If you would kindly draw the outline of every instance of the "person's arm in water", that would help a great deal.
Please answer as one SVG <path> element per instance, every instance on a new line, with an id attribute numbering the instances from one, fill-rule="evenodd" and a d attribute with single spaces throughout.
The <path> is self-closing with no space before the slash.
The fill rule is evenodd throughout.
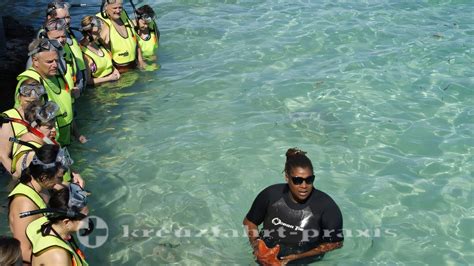
<path id="1" fill-rule="evenodd" d="M 57 265 L 72 266 L 72 258 L 71 256 L 65 249 L 54 246 L 47 249 L 38 256 L 34 257 L 35 265 Z M 54 264 L 51 263 L 54 262 Z"/>
<path id="2" fill-rule="evenodd" d="M 283 257 L 281 260 L 282 265 L 286 265 L 287 263 L 291 261 L 308 257 L 316 256 L 342 247 L 344 242 L 340 241 L 342 242 L 328 243 L 324 243 L 315 248 L 303 253 L 297 254 L 293 254 Z"/>
<path id="3" fill-rule="evenodd" d="M 145 63 L 143 58 L 141 49 L 139 45 L 138 40 L 137 41 L 137 50 L 136 48 L 137 52 L 137 65 L 139 69 L 144 69 L 145 67 Z M 140 38 L 138 35 L 137 38 Z"/>

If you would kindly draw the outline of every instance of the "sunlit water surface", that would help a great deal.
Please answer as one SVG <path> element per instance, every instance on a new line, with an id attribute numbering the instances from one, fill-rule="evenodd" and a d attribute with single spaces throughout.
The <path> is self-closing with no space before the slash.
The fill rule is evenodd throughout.
<path id="1" fill-rule="evenodd" d="M 103 219 L 108 225 L 108 239 L 102 247 L 86 250 L 91 265 L 153 265 L 160 264 L 191 265 L 254 264 L 247 240 L 243 235 L 241 223 L 255 196 L 266 186 L 283 181 L 284 152 L 290 147 L 297 146 L 306 151 L 314 163 L 317 187 L 331 195 L 341 208 L 347 233 L 343 249 L 328 254 L 319 265 L 363 265 L 367 264 L 404 265 L 460 265 L 474 263 L 473 242 L 473 194 L 472 190 L 474 111 L 473 84 L 474 5 L 468 1 L 217 1 L 149 1 L 158 13 L 157 19 L 162 35 L 159 52 L 160 70 L 126 73 L 121 81 L 90 90 L 77 103 L 79 127 L 90 140 L 86 145 L 73 145 L 71 151 L 92 195 L 90 199 L 91 213 Z M 96 12 L 98 7 L 72 9 L 76 23 L 83 15 Z M 6 219 L 1 219 L 1 231 L 8 232 Z"/>

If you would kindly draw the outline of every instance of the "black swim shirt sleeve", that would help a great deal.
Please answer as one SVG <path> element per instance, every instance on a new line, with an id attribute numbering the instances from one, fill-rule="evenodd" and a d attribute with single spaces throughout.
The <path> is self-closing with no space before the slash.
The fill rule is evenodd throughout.
<path id="1" fill-rule="evenodd" d="M 322 238 L 322 242 L 339 242 L 344 240 L 343 231 L 343 219 L 342 214 L 339 208 L 335 202 L 330 198 L 322 215 L 321 220 L 321 228 L 323 232 Z"/>
<path id="2" fill-rule="evenodd" d="M 246 216 L 246 218 L 257 226 L 261 224 L 264 220 L 268 206 L 270 201 L 269 195 L 269 189 L 267 188 L 260 192 L 256 198 L 255 199 L 249 211 Z"/>

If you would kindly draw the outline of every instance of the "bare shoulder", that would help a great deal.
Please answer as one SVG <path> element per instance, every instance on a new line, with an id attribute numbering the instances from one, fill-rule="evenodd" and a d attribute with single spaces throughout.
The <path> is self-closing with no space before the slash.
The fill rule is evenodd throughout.
<path id="1" fill-rule="evenodd" d="M 69 252 L 62 248 L 54 246 L 49 248 L 45 250 L 39 254 L 34 256 L 33 259 L 33 265 L 63 265 L 68 266 L 72 265 L 72 260 L 70 255 Z"/>
<path id="2" fill-rule="evenodd" d="M 15 195 L 11 203 L 10 207 L 10 211 L 16 210 L 17 211 L 27 211 L 38 208 L 34 202 L 26 196 L 19 194 L 20 195 Z"/>

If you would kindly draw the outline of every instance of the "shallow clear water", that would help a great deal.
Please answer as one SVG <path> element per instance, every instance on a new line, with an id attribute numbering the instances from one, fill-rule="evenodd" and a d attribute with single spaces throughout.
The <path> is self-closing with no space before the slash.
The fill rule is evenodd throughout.
<path id="1" fill-rule="evenodd" d="M 474 49 L 473 4 L 469 1 L 273 1 L 161 1 L 152 5 L 158 12 L 158 22 L 162 35 L 159 52 L 160 69 L 156 71 L 127 73 L 120 82 L 90 90 L 78 103 L 79 125 L 90 140 L 88 144 L 73 146 L 71 152 L 92 193 L 90 200 L 93 214 L 105 220 L 109 228 L 108 240 L 102 247 L 86 250 L 92 265 L 134 265 L 181 264 L 189 265 L 254 264 L 241 226 L 242 220 L 258 192 L 269 185 L 283 181 L 284 152 L 290 147 L 297 146 L 307 151 L 315 166 L 316 186 L 333 197 L 343 212 L 346 237 L 343 249 L 328 254 L 320 265 L 388 264 L 393 265 L 460 265 L 474 263 L 473 240 L 473 194 L 472 190 L 474 111 Z M 74 12 L 81 15 L 93 8 Z M 6 221 L 2 221 L 2 231 L 6 230 Z"/>

